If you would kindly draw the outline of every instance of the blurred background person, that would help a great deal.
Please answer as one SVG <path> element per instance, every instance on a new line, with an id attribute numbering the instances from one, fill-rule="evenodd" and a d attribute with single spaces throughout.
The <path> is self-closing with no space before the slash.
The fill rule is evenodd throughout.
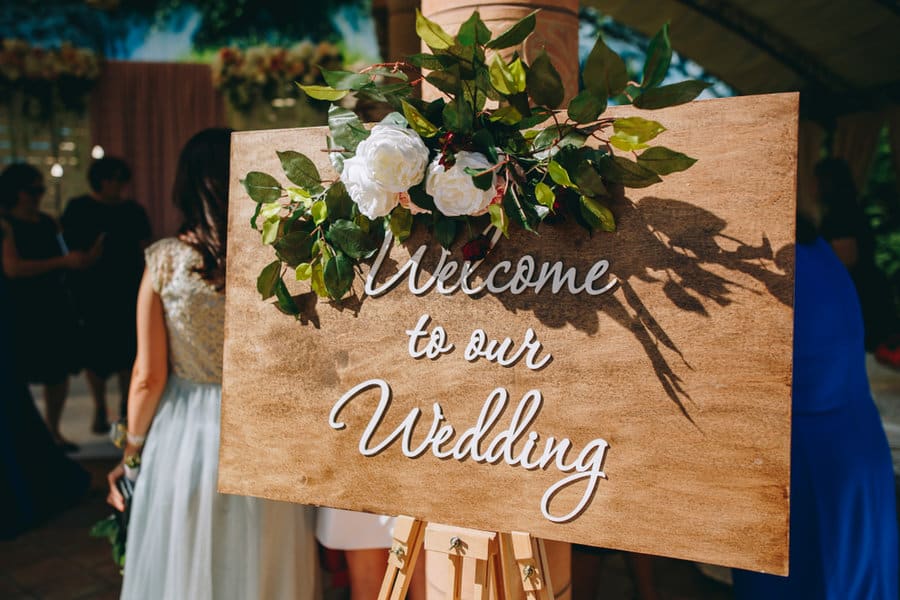
<path id="1" fill-rule="evenodd" d="M 41 172 L 29 164 L 13 164 L 0 173 L 0 204 L 3 208 L 2 253 L 3 274 L 8 278 L 13 327 L 13 342 L 16 371 L 24 382 L 44 385 L 45 404 L 47 425 L 55 441 L 70 452 L 78 448 L 61 435 L 60 421 L 68 389 L 68 376 L 78 371 L 75 351 L 76 319 L 61 277 L 67 270 L 87 268 L 97 259 L 100 245 L 92 246 L 88 252 L 67 252 L 55 220 L 39 210 L 41 200 L 46 190 Z"/>
<path id="2" fill-rule="evenodd" d="M 812 223 L 800 216 L 798 220 L 795 285 L 790 512 L 790 575 L 785 577 L 734 570 L 734 587 L 736 600 L 771 600 L 800 598 L 894 600 L 898 597 L 898 535 L 894 477 L 890 451 L 882 424 L 871 394 L 865 365 L 864 334 L 859 301 L 848 273 L 828 243 L 818 236 Z"/>
<path id="3" fill-rule="evenodd" d="M 120 394 L 119 417 L 125 418 L 130 375 L 136 353 L 136 337 L 134 319 L 138 289 L 144 266 L 143 252 L 151 238 L 150 224 L 145 210 L 134 201 L 126 198 L 124 192 L 131 178 L 130 167 L 120 158 L 104 157 L 92 163 L 87 173 L 92 193 L 70 200 L 61 220 L 66 241 L 70 249 L 85 250 L 102 241 L 103 251 L 97 263 L 72 278 L 82 329 L 79 339 L 88 384 L 94 401 L 95 409 L 92 431 L 101 435 L 109 430 L 106 400 L 106 384 L 111 375 L 117 375 Z"/>

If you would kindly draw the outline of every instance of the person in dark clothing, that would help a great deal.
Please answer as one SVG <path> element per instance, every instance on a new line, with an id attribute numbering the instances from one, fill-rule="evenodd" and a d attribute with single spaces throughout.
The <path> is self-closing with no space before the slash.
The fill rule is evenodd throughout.
<path id="1" fill-rule="evenodd" d="M 129 166 L 119 158 L 106 157 L 92 163 L 88 175 L 92 193 L 70 200 L 62 217 L 62 224 L 66 241 L 71 249 L 85 250 L 102 239 L 103 251 L 97 263 L 74 279 L 75 294 L 83 322 L 81 342 L 87 379 L 95 403 L 95 416 L 91 430 L 99 434 L 109 430 L 106 402 L 106 382 L 113 373 L 117 375 L 120 392 L 120 418 L 125 416 L 130 375 L 136 352 L 136 338 L 135 321 L 137 292 L 144 267 L 143 251 L 152 236 L 146 211 L 134 201 L 125 198 L 123 192 L 131 177 Z"/>
<path id="2" fill-rule="evenodd" d="M 27 385 L 22 381 L 15 367 L 12 324 L 17 318 L 11 308 L 7 281 L 0 276 L 0 492 L 0 540 L 11 539 L 46 520 L 58 512 L 78 502 L 88 490 L 90 479 L 89 473 L 78 464 L 67 457 L 55 442 L 54 437 L 44 424 L 35 406 Z"/>
<path id="3" fill-rule="evenodd" d="M 76 446 L 63 438 L 60 431 L 61 416 L 68 389 L 68 376 L 78 370 L 74 345 L 76 317 L 71 308 L 62 279 L 68 270 L 86 269 L 100 253 L 95 246 L 87 252 L 67 252 L 61 241 L 57 224 L 52 218 L 38 209 L 45 190 L 41 173 L 28 164 L 15 164 L 6 168 L 0 176 L 0 205 L 2 212 L 0 223 L 0 239 L 2 243 L 2 271 L 8 282 L 15 354 L 15 370 L 22 383 L 44 383 L 47 424 L 54 439 L 68 450 L 77 450 Z"/>
<path id="4" fill-rule="evenodd" d="M 875 262 L 875 239 L 859 201 L 857 191 L 849 165 L 843 159 L 830 158 L 820 161 L 815 168 L 817 191 L 823 214 L 821 226 L 821 235 L 831 246 L 836 255 L 849 271 L 857 292 L 862 310 L 865 333 L 865 350 L 873 352 L 880 344 L 900 331 L 900 325 L 889 294 L 889 285 L 885 276 L 878 268 Z"/>

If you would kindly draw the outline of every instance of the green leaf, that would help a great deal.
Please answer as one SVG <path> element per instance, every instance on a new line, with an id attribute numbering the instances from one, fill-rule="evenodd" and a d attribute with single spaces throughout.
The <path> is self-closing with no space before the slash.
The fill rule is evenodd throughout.
<path id="1" fill-rule="evenodd" d="M 288 265 L 293 267 L 305 261 L 310 260 L 312 247 L 316 240 L 308 231 L 294 231 L 285 235 L 276 241 L 273 246 L 279 259 Z"/>
<path id="2" fill-rule="evenodd" d="M 687 80 L 678 83 L 656 88 L 647 89 L 634 99 L 633 105 L 638 108 L 652 110 L 686 103 L 692 101 L 705 89 L 712 84 L 696 80 Z"/>
<path id="3" fill-rule="evenodd" d="M 664 80 L 670 65 L 672 54 L 672 47 L 669 39 L 668 24 L 667 22 L 652 39 L 647 50 L 647 60 L 644 66 L 641 87 L 645 89 L 657 86 Z"/>
<path id="4" fill-rule="evenodd" d="M 119 532 L 119 525 L 117 520 L 114 516 L 110 516 L 95 523 L 88 534 L 92 537 L 103 538 L 113 538 Z"/>
<path id="5" fill-rule="evenodd" d="M 548 168 L 548 173 L 555 183 L 567 187 L 575 187 L 573 182 L 572 182 L 568 173 L 564 167 L 555 161 L 550 161 Z"/>
<path id="6" fill-rule="evenodd" d="M 472 137 L 472 141 L 478 151 L 482 152 L 495 165 L 499 159 L 497 151 L 496 142 L 494 136 L 488 128 L 484 128 L 477 131 Z"/>
<path id="7" fill-rule="evenodd" d="M 281 261 L 277 260 L 263 268 L 257 279 L 257 290 L 262 295 L 262 299 L 265 300 L 273 296 L 275 292 L 276 281 L 280 279 Z"/>
<path id="8" fill-rule="evenodd" d="M 311 214 L 316 225 L 319 225 L 327 219 L 328 215 L 328 210 L 325 201 L 319 200 L 312 205 L 311 210 Z"/>
<path id="9" fill-rule="evenodd" d="M 328 220 L 333 222 L 339 219 L 349 219 L 352 215 L 354 203 L 346 189 L 345 185 L 342 181 L 338 181 L 331 185 L 325 195 L 324 200 L 327 210 L 327 216 Z"/>
<path id="10" fill-rule="evenodd" d="M 488 208 L 492 225 L 502 232 L 504 236 L 508 238 L 508 232 L 509 220 L 503 208 L 502 204 L 490 204 Z"/>
<path id="11" fill-rule="evenodd" d="M 614 233 L 616 229 L 615 219 L 611 211 L 605 206 L 599 202 L 589 197 L 581 195 L 580 199 L 581 215 L 592 228 Z"/>
<path id="12" fill-rule="evenodd" d="M 512 106 L 506 105 L 494 110 L 488 119 L 493 122 L 498 122 L 498 121 L 507 125 L 516 125 L 522 118 L 521 113 Z"/>
<path id="13" fill-rule="evenodd" d="M 534 29 L 536 24 L 536 15 L 538 11 L 534 11 L 513 25 L 496 38 L 486 44 L 486 48 L 491 49 L 503 49 L 518 45 L 525 40 Z"/>
<path id="14" fill-rule="evenodd" d="M 252 171 L 246 175 L 246 177 L 241 182 L 248 194 L 255 202 L 262 203 L 269 203 L 277 201 L 282 195 L 283 189 L 278 181 L 270 175 L 262 172 Z"/>
<path id="15" fill-rule="evenodd" d="M 540 204 L 548 208 L 552 209 L 555 203 L 555 195 L 550 187 L 545 182 L 538 182 L 535 187 L 535 196 Z"/>
<path id="16" fill-rule="evenodd" d="M 602 177 L 613 182 L 620 183 L 626 187 L 637 188 L 647 187 L 662 180 L 655 172 L 644 166 L 619 156 L 606 156 L 597 162 L 596 167 Z"/>
<path id="17" fill-rule="evenodd" d="M 413 224 L 413 214 L 407 209 L 399 205 L 391 211 L 389 218 L 389 227 L 395 238 L 399 242 L 403 242 L 410 236 Z"/>
<path id="18" fill-rule="evenodd" d="M 435 223 L 435 237 L 437 240 L 443 247 L 448 248 L 452 245 L 456 237 L 457 231 L 457 223 L 454 219 L 438 217 Z"/>
<path id="19" fill-rule="evenodd" d="M 307 85 L 297 84 L 300 89 L 313 99 L 333 102 L 341 99 L 349 93 L 347 90 L 336 90 L 328 86 L 316 85 Z"/>
<path id="20" fill-rule="evenodd" d="M 324 268 L 324 284 L 329 296 L 336 300 L 340 299 L 348 292 L 352 285 L 354 277 L 354 262 L 346 255 L 339 250 L 332 259 L 327 262 Z"/>
<path id="21" fill-rule="evenodd" d="M 683 171 L 691 167 L 697 160 L 686 155 L 661 146 L 650 148 L 637 157 L 637 163 L 661 175 L 667 175 L 676 172 Z"/>
<path id="22" fill-rule="evenodd" d="M 605 98 L 618 95 L 623 91 L 628 82 L 628 74 L 624 63 L 621 58 L 604 43 L 602 38 L 598 38 L 591 52 L 586 60 L 582 74 L 583 81 L 586 89 L 599 98 Z"/>
<path id="23" fill-rule="evenodd" d="M 259 217 L 262 217 L 264 221 L 273 220 L 277 221 L 280 217 L 280 214 L 283 208 L 281 204 L 277 202 L 265 204 L 260 205 Z"/>
<path id="24" fill-rule="evenodd" d="M 639 141 L 637 137 L 621 133 L 616 133 L 610 137 L 610 144 L 620 150 L 628 152 L 639 150 L 648 147 L 648 144 Z"/>
<path id="25" fill-rule="evenodd" d="M 410 125 L 419 135 L 425 138 L 430 138 L 438 133 L 439 129 L 427 119 L 414 107 L 406 101 L 402 101 L 403 114 Z"/>
<path id="26" fill-rule="evenodd" d="M 313 162 L 308 157 L 301 153 L 293 151 L 285 151 L 283 152 L 276 152 L 280 161 L 285 174 L 290 181 L 313 194 L 318 194 L 324 189 L 321 185 L 321 178 L 317 168 Z"/>
<path id="27" fill-rule="evenodd" d="M 550 147 L 559 139 L 561 139 L 573 131 L 574 127 L 567 125 L 561 125 L 558 127 L 554 124 L 542 130 L 535 138 L 532 145 L 533 151 L 539 151 L 544 150 Z"/>
<path id="28" fill-rule="evenodd" d="M 372 73 L 361 74 L 345 71 L 330 71 L 319 66 L 319 69 L 325 82 L 332 88 L 336 90 L 357 90 L 372 81 Z"/>
<path id="29" fill-rule="evenodd" d="M 428 70 L 438 70 L 446 68 L 459 63 L 455 57 L 444 54 L 440 55 L 436 55 L 428 53 L 412 54 L 407 57 L 407 61 L 414 66 Z"/>
<path id="30" fill-rule="evenodd" d="M 477 10 L 471 14 L 469 19 L 460 26 L 457 36 L 459 43 L 465 46 L 483 45 L 490 41 L 492 35 L 490 30 L 481 19 Z"/>
<path id="31" fill-rule="evenodd" d="M 280 225 L 280 219 L 271 220 L 271 219 L 264 222 L 262 229 L 262 243 L 268 245 L 273 243 L 277 238 Z"/>
<path id="32" fill-rule="evenodd" d="M 300 312 L 299 308 L 293 299 L 282 278 L 279 276 L 275 282 L 274 291 L 277 301 L 276 306 L 284 313 L 290 315 L 298 315 Z"/>
<path id="33" fill-rule="evenodd" d="M 398 68 L 390 67 L 376 67 L 374 68 L 370 68 L 366 70 L 366 75 L 374 76 L 379 75 L 404 81 L 408 81 L 408 75 Z"/>
<path id="34" fill-rule="evenodd" d="M 258 228 L 257 221 L 262 207 L 267 206 L 267 204 L 260 203 L 256 203 L 256 205 L 253 216 L 251 217 L 250 222 L 252 229 L 257 230 Z"/>
<path id="35" fill-rule="evenodd" d="M 617 118 L 613 123 L 614 131 L 637 137 L 640 142 L 645 142 L 651 140 L 667 129 L 658 122 L 639 117 Z"/>
<path id="36" fill-rule="evenodd" d="M 595 95 L 589 90 L 583 90 L 570 101 L 567 112 L 569 117 L 577 123 L 589 123 L 594 121 L 606 110 L 607 104 L 607 100 L 605 96 L 600 97 Z"/>
<path id="37" fill-rule="evenodd" d="M 355 259 L 363 259 L 368 258 L 374 254 L 377 249 L 376 245 L 362 229 L 355 223 L 348 220 L 341 219 L 335 221 L 328 229 L 326 233 L 326 239 L 349 257 Z"/>
<path id="38" fill-rule="evenodd" d="M 355 113 L 349 110 L 333 105 L 328 112 L 328 123 L 332 138 L 335 144 L 349 152 L 354 152 L 360 142 L 368 137 L 370 132 L 363 124 Z"/>
<path id="39" fill-rule="evenodd" d="M 489 68 L 490 81 L 492 86 L 499 92 L 507 96 L 513 95 L 522 92 L 526 89 L 527 81 L 527 76 L 521 61 L 518 57 L 508 65 L 500 56 L 496 54 Z"/>
<path id="40" fill-rule="evenodd" d="M 416 9 L 416 33 L 425 44 L 434 51 L 447 49 L 454 45 L 455 41 L 453 37 L 446 33 L 441 26 L 425 17 L 417 7 Z"/>
<path id="41" fill-rule="evenodd" d="M 459 93 L 460 85 L 460 80 L 459 69 L 458 68 L 439 71 L 433 71 L 427 75 L 425 79 L 441 91 L 453 97 Z"/>
<path id="42" fill-rule="evenodd" d="M 303 281 L 311 279 L 313 270 L 311 263 L 302 263 L 296 266 L 295 272 L 295 276 L 297 281 Z"/>
<path id="43" fill-rule="evenodd" d="M 472 127 L 473 111 L 465 102 L 462 102 L 457 98 L 445 105 L 443 112 L 443 118 L 445 127 L 459 133 L 467 133 L 471 131 Z"/>
<path id="44" fill-rule="evenodd" d="M 329 293 L 325 285 L 324 276 L 324 270 L 321 263 L 317 263 L 313 265 L 310 281 L 311 289 L 315 292 L 318 297 L 326 298 L 329 297 Z"/>
<path id="45" fill-rule="evenodd" d="M 486 171 L 470 167 L 466 167 L 463 171 L 472 177 L 473 185 L 480 190 L 487 190 L 491 188 L 493 184 L 493 171 Z"/>
<path id="46" fill-rule="evenodd" d="M 503 208 L 507 215 L 512 215 L 523 228 L 528 231 L 534 231 L 534 227 L 539 223 L 540 219 L 533 205 L 527 202 L 521 202 L 516 193 L 517 186 L 509 185 L 503 199 Z"/>
<path id="47" fill-rule="evenodd" d="M 608 193 L 602 179 L 593 166 L 589 161 L 585 160 L 579 164 L 575 170 L 574 181 L 581 193 L 585 195 L 593 197 L 607 195 Z"/>
<path id="48" fill-rule="evenodd" d="M 526 78 L 528 92 L 535 103 L 552 108 L 557 108 L 563 101 L 565 92 L 560 75 L 552 63 L 546 51 L 542 50 L 534 60 L 531 65 Z"/>

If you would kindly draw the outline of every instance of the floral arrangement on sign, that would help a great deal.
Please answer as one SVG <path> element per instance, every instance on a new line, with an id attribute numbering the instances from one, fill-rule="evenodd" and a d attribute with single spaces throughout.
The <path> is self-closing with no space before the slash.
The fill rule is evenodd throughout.
<path id="1" fill-rule="evenodd" d="M 79 112 L 85 110 L 87 94 L 94 86 L 101 73 L 101 59 L 94 51 L 64 43 L 57 49 L 48 49 L 32 46 L 23 40 L 7 39 L 0 42 L 0 96 L 8 103 L 17 91 L 24 95 L 26 116 L 34 118 L 44 118 L 52 112 L 57 101 L 65 108 Z"/>
<path id="2" fill-rule="evenodd" d="M 640 117 L 617 118 L 603 117 L 610 96 L 650 111 L 691 101 L 709 84 L 692 80 L 662 86 L 672 54 L 667 25 L 652 39 L 641 82 L 629 81 L 623 60 L 598 39 L 582 70 L 584 89 L 561 111 L 564 95 L 562 80 L 544 50 L 528 65 L 516 51 L 507 59 L 499 51 L 520 45 L 535 27 L 537 13 L 532 13 L 495 38 L 475 12 L 453 36 L 417 12 L 416 31 L 432 52 L 409 56 L 408 62 L 375 65 L 357 73 L 321 70 L 326 85 L 299 85 L 312 98 L 336 101 L 349 94 L 391 104 L 397 110 L 369 130 L 353 112 L 335 105 L 330 108 L 327 150 L 340 179 L 324 182 L 311 159 L 296 151 L 277 152 L 286 178 L 294 185 L 284 188 L 274 176 L 254 170 L 241 183 L 257 206 L 250 224 L 275 251 L 276 259 L 262 270 L 256 285 L 264 300 L 276 296 L 277 306 L 288 315 L 300 313 L 283 280 L 289 268 L 298 280 L 307 280 L 318 297 L 341 300 L 351 288 L 360 262 L 373 256 L 388 230 L 401 243 L 417 228 L 428 227 L 446 249 L 464 234 L 463 257 L 474 262 L 484 257 L 492 243 L 480 232 L 491 225 L 507 236 L 511 226 L 533 231 L 569 216 L 589 231 L 615 231 L 615 218 L 609 207 L 611 183 L 639 189 L 660 181 L 662 176 L 689 168 L 696 161 L 680 152 L 648 144 L 666 128 L 661 123 Z M 411 67 L 426 70 L 424 79 L 447 96 L 428 102 L 410 97 L 414 84 L 401 69 Z"/>
<path id="3" fill-rule="evenodd" d="M 240 111 L 248 111 L 260 101 L 270 102 L 274 99 L 299 95 L 299 91 L 293 84 L 294 80 L 309 85 L 324 83 L 320 68 L 332 70 L 339 69 L 343 66 L 342 54 L 336 45 L 325 41 L 315 44 L 305 40 L 289 48 L 264 46 L 251 47 L 244 50 L 233 47 L 225 47 L 219 50 L 211 66 L 214 86 L 225 93 L 231 104 Z"/>

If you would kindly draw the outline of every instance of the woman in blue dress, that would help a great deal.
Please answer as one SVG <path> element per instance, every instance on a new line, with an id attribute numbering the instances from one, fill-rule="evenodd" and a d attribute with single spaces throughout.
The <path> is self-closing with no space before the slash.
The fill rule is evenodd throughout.
<path id="1" fill-rule="evenodd" d="M 736 599 L 763 599 L 896 600 L 898 596 L 898 541 L 894 478 L 889 447 L 870 390 L 865 366 L 864 333 L 860 307 L 851 278 L 828 244 L 814 233 L 812 226 L 800 219 L 796 252 L 790 539 L 790 573 L 788 578 L 735 570 L 734 583 Z"/>

